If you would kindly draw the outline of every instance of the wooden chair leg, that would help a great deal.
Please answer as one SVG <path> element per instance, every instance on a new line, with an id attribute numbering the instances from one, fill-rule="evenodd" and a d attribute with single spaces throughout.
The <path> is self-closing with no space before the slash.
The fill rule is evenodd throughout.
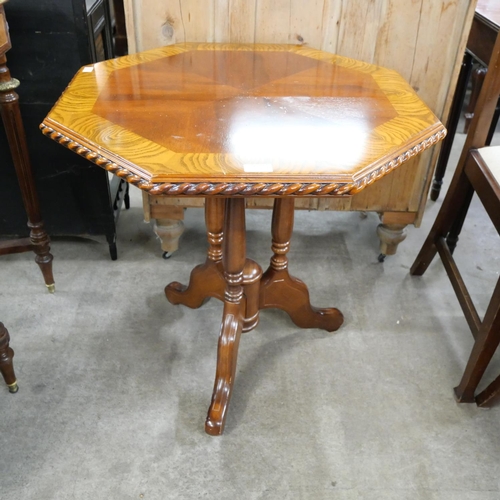
<path id="1" fill-rule="evenodd" d="M 474 402 L 475 398 L 475 391 L 488 365 L 500 342 L 500 278 L 497 283 L 476 339 L 460 384 L 454 390 L 458 402 Z"/>
<path id="2" fill-rule="evenodd" d="M 475 398 L 476 404 L 480 407 L 491 407 L 499 403 L 500 403 L 500 375 L 485 389 Z"/>
<path id="3" fill-rule="evenodd" d="M 446 242 L 451 254 L 453 254 L 458 242 L 461 231 L 471 203 L 474 192 L 473 189 L 469 189 L 464 198 L 463 206 L 462 204 L 446 238 Z"/>
<path id="4" fill-rule="evenodd" d="M 419 276 L 423 275 L 437 253 L 436 241 L 440 238 L 446 238 L 450 232 L 461 213 L 462 207 L 468 206 L 466 201 L 472 199 L 473 188 L 462 168 L 461 171 L 456 170 L 453 180 L 434 223 L 420 251 L 410 269 L 410 274 Z M 462 224 L 454 226 L 458 229 L 457 237 Z M 467 161 L 474 161 L 470 159 Z"/>

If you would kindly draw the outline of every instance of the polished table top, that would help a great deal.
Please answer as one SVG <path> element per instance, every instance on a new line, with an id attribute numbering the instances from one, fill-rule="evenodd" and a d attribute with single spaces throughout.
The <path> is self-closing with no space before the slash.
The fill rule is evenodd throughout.
<path id="1" fill-rule="evenodd" d="M 497 30 L 500 25 L 500 5 L 498 0 L 478 0 L 475 12 L 476 16 L 481 16 L 495 26 Z"/>
<path id="2" fill-rule="evenodd" d="M 179 44 L 86 66 L 79 71 L 41 126 L 43 133 L 153 194 L 299 195 L 354 194 L 444 137 L 445 128 L 399 74 L 391 70 L 301 46 L 270 45 Z"/>

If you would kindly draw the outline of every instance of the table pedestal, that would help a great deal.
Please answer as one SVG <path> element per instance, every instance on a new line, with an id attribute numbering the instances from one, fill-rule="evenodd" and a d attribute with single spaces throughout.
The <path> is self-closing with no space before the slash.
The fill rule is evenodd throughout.
<path id="1" fill-rule="evenodd" d="M 218 345 L 218 357 L 213 395 L 205 426 L 206 433 L 219 436 L 223 431 L 229 402 L 234 382 L 240 334 L 256 327 L 259 320 L 259 310 L 267 308 L 278 308 L 287 312 L 295 324 L 302 328 L 320 328 L 331 332 L 338 329 L 343 321 L 342 313 L 336 308 L 319 309 L 311 306 L 307 286 L 301 281 L 289 275 L 287 254 L 293 229 L 294 205 L 293 198 L 277 198 L 274 204 L 272 226 L 272 256 L 269 267 L 265 273 L 257 263 L 246 257 L 245 207 L 245 198 L 207 199 L 205 212 L 209 246 L 207 259 L 205 263 L 194 268 L 187 287 L 177 282 L 170 283 L 165 289 L 166 296 L 172 304 L 182 304 L 192 308 L 200 307 L 210 296 L 225 302 Z"/>

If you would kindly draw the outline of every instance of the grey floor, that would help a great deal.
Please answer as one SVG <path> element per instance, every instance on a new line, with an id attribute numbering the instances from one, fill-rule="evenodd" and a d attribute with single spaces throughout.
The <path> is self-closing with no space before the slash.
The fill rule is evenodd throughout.
<path id="1" fill-rule="evenodd" d="M 214 299 L 197 311 L 167 303 L 162 288 L 172 280 L 186 281 L 193 265 L 202 261 L 206 247 L 202 211 L 188 210 L 182 248 L 170 261 L 164 261 L 150 225 L 143 223 L 139 192 L 134 192 L 132 209 L 121 214 L 118 235 L 119 260 L 111 263 L 105 243 L 82 239 L 53 241 L 56 295 L 47 294 L 38 270 L 29 253 L 0 258 L 0 318 L 10 331 L 20 389 L 16 395 L 0 390 L 0 499 L 280 499 L 487 500 L 500 498 L 500 408 L 485 410 L 455 403 L 451 390 L 460 380 L 473 340 L 439 259 L 422 278 L 409 277 L 409 268 L 441 204 L 429 202 L 421 229 L 411 228 L 397 255 L 377 263 L 376 214 L 298 212 L 290 256 L 292 273 L 307 280 L 314 305 L 337 306 L 345 313 L 345 324 L 337 333 L 298 329 L 281 311 L 263 311 L 259 327 L 241 340 L 236 384 L 224 436 L 216 438 L 205 435 L 203 425 L 212 390 L 221 304 Z M 500 270 L 497 236 L 479 204 L 474 202 L 456 254 L 479 310 L 483 313 Z M 253 211 L 248 215 L 249 255 L 265 266 L 270 256 L 270 211 Z M 500 358 L 496 357 L 486 378 L 500 374 Z"/>

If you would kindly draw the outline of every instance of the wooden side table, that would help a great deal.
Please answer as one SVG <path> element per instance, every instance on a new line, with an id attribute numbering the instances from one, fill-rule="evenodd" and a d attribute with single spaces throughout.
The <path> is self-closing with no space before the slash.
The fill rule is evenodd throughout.
<path id="1" fill-rule="evenodd" d="M 19 107 L 18 94 L 14 91 L 19 85 L 19 81 L 11 77 L 8 67 L 5 54 L 11 47 L 4 7 L 0 0 L 0 111 L 7 136 L 21 191 L 22 196 L 28 219 L 28 225 L 31 237 L 7 241 L 0 241 L 0 255 L 10 254 L 31 251 L 35 252 L 35 260 L 42 272 L 48 291 L 54 293 L 55 287 L 52 270 L 52 263 L 53 257 L 50 252 L 49 239 L 44 227 L 40 212 L 39 203 L 28 153 L 25 134 Z M 0 370 L 11 392 L 17 392 L 17 384 L 12 364 L 13 351 L 9 346 L 9 335 L 7 329 L 0 322 Z"/>
<path id="2" fill-rule="evenodd" d="M 193 269 L 188 286 L 170 282 L 165 291 L 169 302 L 195 308 L 212 296 L 224 302 L 218 348 L 217 368 L 212 399 L 205 425 L 207 434 L 222 434 L 234 382 L 240 335 L 258 326 L 260 310 L 275 307 L 286 311 L 298 327 L 336 331 L 344 320 L 337 308 L 317 309 L 310 304 L 307 285 L 289 274 L 287 255 L 293 230 L 294 200 L 310 197 L 346 197 L 357 193 L 442 139 L 447 131 L 398 73 L 362 62 L 303 47 L 287 45 L 178 44 L 82 68 L 40 127 L 45 135 L 150 194 L 158 196 L 205 198 L 206 221 L 209 246 L 206 261 Z M 265 273 L 259 264 L 246 257 L 245 204 L 251 198 L 272 198 L 273 204 L 271 260 Z"/>

